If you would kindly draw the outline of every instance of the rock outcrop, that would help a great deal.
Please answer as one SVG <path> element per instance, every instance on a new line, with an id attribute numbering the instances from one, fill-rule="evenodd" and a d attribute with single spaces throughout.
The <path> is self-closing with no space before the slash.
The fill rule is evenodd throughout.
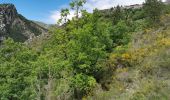
<path id="1" fill-rule="evenodd" d="M 40 26 L 33 22 L 28 20 L 24 17 L 22 15 L 18 14 L 16 9 L 14 5 L 12 4 L 0 4 L 0 41 L 1 41 L 5 38 L 9 37 L 13 39 L 15 40 L 13 41 L 23 42 L 29 39 L 39 35 L 43 33 L 46 33 L 47 31 L 46 29 Z"/>

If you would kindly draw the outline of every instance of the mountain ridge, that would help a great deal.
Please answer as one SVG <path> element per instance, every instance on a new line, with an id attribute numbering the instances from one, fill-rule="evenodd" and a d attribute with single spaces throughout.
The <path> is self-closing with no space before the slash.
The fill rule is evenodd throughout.
<path id="1" fill-rule="evenodd" d="M 48 30 L 33 22 L 25 18 L 25 17 L 18 13 L 16 7 L 12 4 L 0 4 L 0 39 L 1 41 L 6 38 L 10 37 L 11 38 L 15 41 L 19 42 L 23 42 L 31 38 L 39 35 L 43 33 L 46 33 Z"/>

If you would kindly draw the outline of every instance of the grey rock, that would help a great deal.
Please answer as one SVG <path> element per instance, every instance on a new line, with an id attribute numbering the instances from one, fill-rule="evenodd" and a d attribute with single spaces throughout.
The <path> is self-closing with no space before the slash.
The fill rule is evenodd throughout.
<path id="1" fill-rule="evenodd" d="M 32 37 L 37 36 L 43 33 L 46 33 L 47 31 L 48 30 L 44 28 L 31 21 L 26 19 L 26 18 L 19 14 L 18 13 L 14 5 L 12 4 L 0 4 L 0 37 L 1 41 L 5 38 L 11 37 L 9 38 L 11 38 L 15 41 L 21 42 L 25 42 L 27 40 Z"/>

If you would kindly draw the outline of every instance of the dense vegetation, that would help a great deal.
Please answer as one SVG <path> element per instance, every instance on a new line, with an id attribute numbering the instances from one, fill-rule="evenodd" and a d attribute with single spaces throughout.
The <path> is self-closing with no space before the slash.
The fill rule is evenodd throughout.
<path id="1" fill-rule="evenodd" d="M 33 44 L 30 46 L 20 43 L 15 42 L 11 39 L 7 39 L 1 44 L 0 53 L 0 99 L 3 100 L 76 100 L 154 100 L 170 100 L 170 67 L 169 69 L 170 61 L 170 7 L 157 0 L 146 0 L 146 2 L 142 8 L 132 9 L 126 9 L 119 6 L 108 10 L 100 11 L 96 9 L 94 10 L 93 14 L 87 12 L 82 6 L 87 2 L 84 0 L 74 0 L 70 3 L 71 9 L 75 10 L 75 16 L 71 21 L 67 18 L 69 14 L 69 9 L 61 9 L 61 18 L 58 23 L 63 25 L 57 28 L 51 28 L 49 31 L 50 35 L 46 41 L 41 40 L 41 44 Z"/>

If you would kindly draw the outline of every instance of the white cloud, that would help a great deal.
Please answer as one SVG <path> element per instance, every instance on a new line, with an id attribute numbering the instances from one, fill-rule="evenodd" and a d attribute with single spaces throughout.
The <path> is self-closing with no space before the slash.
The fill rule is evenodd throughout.
<path id="1" fill-rule="evenodd" d="M 92 12 L 94 8 L 95 9 L 96 8 L 102 10 L 100 9 L 105 9 L 113 7 L 119 5 L 125 6 L 126 5 L 141 4 L 146 0 L 87 0 L 87 4 L 86 2 L 85 7 L 88 12 Z M 56 23 L 57 21 L 60 17 L 60 10 L 55 10 L 57 11 L 52 11 L 50 17 L 49 16 L 50 22 L 50 23 L 53 22 L 51 23 Z M 69 19 L 71 19 L 74 15 L 74 11 L 70 11 Z M 64 5 L 64 7 L 69 7 L 65 5 Z"/>
<path id="2" fill-rule="evenodd" d="M 55 20 L 55 21 L 61 18 L 60 15 L 60 11 L 52 11 L 51 14 L 50 19 Z"/>
<path id="3" fill-rule="evenodd" d="M 136 4 L 140 4 L 144 2 L 144 0 L 88 0 L 86 5 L 84 6 L 89 10 L 87 11 L 91 11 L 95 8 L 99 9 L 102 10 L 100 9 L 105 9 L 113 7 L 119 5 L 129 5 Z"/>
<path id="4" fill-rule="evenodd" d="M 102 10 L 100 9 L 106 9 L 117 6 L 118 5 L 126 6 L 129 5 L 137 4 L 141 4 L 145 2 L 145 0 L 87 0 L 87 2 L 85 6 L 88 11 L 91 11 L 95 8 Z M 167 0 L 162 0 L 164 2 Z"/>
<path id="5" fill-rule="evenodd" d="M 61 18 L 60 11 L 61 10 L 54 10 L 56 11 L 51 11 L 50 13 L 51 15 L 49 17 L 50 21 L 49 19 L 50 23 L 49 21 L 50 24 L 51 22 L 54 23 L 56 24 L 59 19 Z M 68 19 L 72 19 L 73 15 L 74 17 L 74 12 L 75 11 L 71 10 L 69 16 L 68 14 Z M 54 22 L 52 22 L 52 21 L 53 21 Z"/>

